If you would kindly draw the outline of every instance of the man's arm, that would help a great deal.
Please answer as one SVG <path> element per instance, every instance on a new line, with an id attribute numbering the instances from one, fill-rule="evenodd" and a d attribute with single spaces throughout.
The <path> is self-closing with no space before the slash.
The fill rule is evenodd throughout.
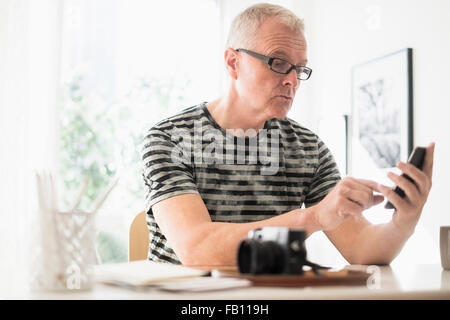
<path id="1" fill-rule="evenodd" d="M 296 209 L 272 218 L 250 223 L 244 223 L 212 222 L 208 211 L 201 197 L 196 194 L 188 194 L 176 196 L 160 201 L 153 205 L 152 210 L 156 221 L 176 254 L 184 265 L 235 265 L 238 245 L 241 240 L 246 237 L 250 230 L 267 226 L 284 226 L 293 228 L 297 227 L 305 229 L 308 236 L 317 230 L 334 230 L 346 220 L 362 219 L 362 211 L 381 202 L 384 197 L 372 194 L 377 186 L 376 182 L 351 178 L 345 178 L 337 184 L 327 196 L 316 205 L 305 209 Z M 339 229 L 332 240 L 344 256 L 349 259 L 357 232 L 347 234 Z"/>
<path id="2" fill-rule="evenodd" d="M 172 197 L 154 204 L 152 208 L 155 219 L 177 256 L 184 265 L 236 265 L 237 249 L 241 240 L 246 237 L 250 230 L 267 226 L 282 226 L 297 227 L 305 229 L 308 235 L 318 230 L 318 226 L 311 209 L 297 209 L 272 218 L 255 222 L 245 223 L 212 222 L 208 211 L 201 197 L 196 194 L 185 194 Z"/>
<path id="3" fill-rule="evenodd" d="M 362 217 L 358 219 L 350 219 L 341 224 L 338 228 L 330 231 L 324 231 L 328 238 L 348 262 L 352 264 L 390 264 L 400 251 L 409 237 L 409 236 L 402 233 L 394 226 L 392 222 L 381 224 L 371 224 L 366 218 Z"/>
<path id="4" fill-rule="evenodd" d="M 412 166 L 402 163 L 399 168 L 415 180 L 416 185 L 399 176 L 391 175 L 392 180 L 406 192 L 406 198 L 402 199 L 390 189 L 371 181 L 348 177 L 339 182 L 325 198 L 316 205 L 306 209 L 297 209 L 269 219 L 250 223 L 234 223 L 212 222 L 208 211 L 200 196 L 193 194 L 180 195 L 155 203 L 152 208 L 156 221 L 182 263 L 188 265 L 235 265 L 238 244 L 250 230 L 267 226 L 276 226 L 299 227 L 306 229 L 308 235 L 322 229 L 347 261 L 354 264 L 390 264 L 414 230 L 431 186 L 434 144 L 428 147 L 423 172 Z M 373 194 L 374 190 L 380 192 L 398 208 L 389 224 L 373 225 L 362 216 L 363 211 L 383 201 L 383 196 Z"/>
<path id="5" fill-rule="evenodd" d="M 336 229 L 324 231 L 330 240 L 346 259 L 349 262 L 355 264 L 390 264 L 399 253 L 408 239 L 413 233 L 418 221 L 432 185 L 432 175 L 434 151 L 434 142 L 428 146 L 423 171 L 419 170 L 410 164 L 399 162 L 398 168 L 415 180 L 415 184 L 403 177 L 392 173 L 388 174 L 389 178 L 397 185 L 405 191 L 406 197 L 404 198 L 399 197 L 392 189 L 385 186 L 379 185 L 376 189 L 384 195 L 397 208 L 391 221 L 387 223 L 374 225 L 369 222 L 362 216 L 358 219 L 350 219 L 341 224 Z"/>
<path id="6" fill-rule="evenodd" d="M 359 264 L 370 265 L 374 264 L 381 265 L 389 265 L 399 253 L 408 239 L 410 235 L 404 234 L 398 230 L 392 222 L 381 224 L 372 224 L 362 217 L 365 222 L 349 221 L 343 224 L 337 229 L 332 232 L 325 232 L 328 237 L 335 245 L 348 262 L 352 264 Z M 337 240 L 337 238 L 347 238 L 348 245 L 343 246 L 341 243 L 346 240 Z M 344 237 L 345 234 L 350 236 Z"/>

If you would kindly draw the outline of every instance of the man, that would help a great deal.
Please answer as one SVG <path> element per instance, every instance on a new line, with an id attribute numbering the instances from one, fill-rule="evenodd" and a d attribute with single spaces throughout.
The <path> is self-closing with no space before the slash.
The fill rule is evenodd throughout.
<path id="1" fill-rule="evenodd" d="M 402 199 L 389 188 L 372 181 L 348 177 L 341 180 L 334 159 L 319 137 L 286 116 L 291 107 L 294 96 L 302 81 L 307 80 L 312 72 L 307 66 L 307 50 L 302 21 L 291 12 L 279 6 L 267 4 L 259 4 L 249 8 L 236 17 L 232 24 L 224 56 L 225 66 L 230 79 L 229 89 L 224 96 L 214 101 L 189 108 L 155 125 L 146 135 L 143 151 L 144 178 L 147 189 L 147 220 L 150 232 L 149 259 L 188 265 L 235 265 L 238 245 L 250 230 L 267 226 L 283 226 L 305 229 L 308 236 L 321 229 L 350 264 L 388 264 L 394 259 L 414 230 L 431 187 L 434 144 L 428 146 L 424 170 L 420 171 L 409 164 L 400 162 L 398 168 L 414 179 L 415 184 L 393 173 L 389 174 L 390 179 L 405 191 L 406 197 Z M 382 202 L 385 197 L 397 207 L 391 222 L 374 226 L 361 215 L 363 211 Z"/>

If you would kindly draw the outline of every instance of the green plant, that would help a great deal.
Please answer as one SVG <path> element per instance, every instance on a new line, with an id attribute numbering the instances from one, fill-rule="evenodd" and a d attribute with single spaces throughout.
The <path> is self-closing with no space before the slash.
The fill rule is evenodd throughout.
<path id="1" fill-rule="evenodd" d="M 115 98 L 104 98 L 86 86 L 82 75 L 76 75 L 64 86 L 60 118 L 60 161 L 59 174 L 64 190 L 62 201 L 67 208 L 75 197 L 85 176 L 90 178 L 84 195 L 79 206 L 80 210 L 90 210 L 94 201 L 108 185 L 115 175 L 120 174 L 120 181 L 126 194 L 121 195 L 121 206 L 126 207 L 143 200 L 144 194 L 141 172 L 140 146 L 142 142 L 145 128 L 159 120 L 166 115 L 171 105 L 183 106 L 183 93 L 189 85 L 189 80 L 178 77 L 165 79 L 143 78 L 138 79 L 135 85 L 123 95 Z M 114 237 L 113 233 L 99 232 L 98 241 L 103 253 L 102 262 L 111 262 L 126 258 L 126 245 L 119 245 L 121 240 Z M 112 246 L 108 249 L 104 249 L 107 245 Z"/>

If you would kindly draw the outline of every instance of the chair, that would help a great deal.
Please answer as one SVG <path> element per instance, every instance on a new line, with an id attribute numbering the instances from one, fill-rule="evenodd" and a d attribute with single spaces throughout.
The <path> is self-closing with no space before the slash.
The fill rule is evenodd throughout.
<path id="1" fill-rule="evenodd" d="M 145 260 L 147 259 L 149 244 L 149 233 L 146 221 L 146 212 L 144 211 L 138 214 L 133 220 L 130 227 L 129 236 L 129 261 Z"/>

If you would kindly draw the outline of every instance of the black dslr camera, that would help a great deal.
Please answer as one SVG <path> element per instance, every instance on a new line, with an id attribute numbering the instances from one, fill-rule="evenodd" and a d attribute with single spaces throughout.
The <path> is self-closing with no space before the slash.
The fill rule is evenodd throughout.
<path id="1" fill-rule="evenodd" d="M 295 229 L 284 227 L 266 227 L 250 231 L 247 239 L 242 240 L 238 249 L 238 267 L 240 273 L 261 274 L 303 274 L 303 266 L 310 266 L 316 274 L 318 269 L 329 269 L 310 262 L 306 260 L 307 255 L 304 243 L 306 236 L 306 232 L 302 229 Z"/>

